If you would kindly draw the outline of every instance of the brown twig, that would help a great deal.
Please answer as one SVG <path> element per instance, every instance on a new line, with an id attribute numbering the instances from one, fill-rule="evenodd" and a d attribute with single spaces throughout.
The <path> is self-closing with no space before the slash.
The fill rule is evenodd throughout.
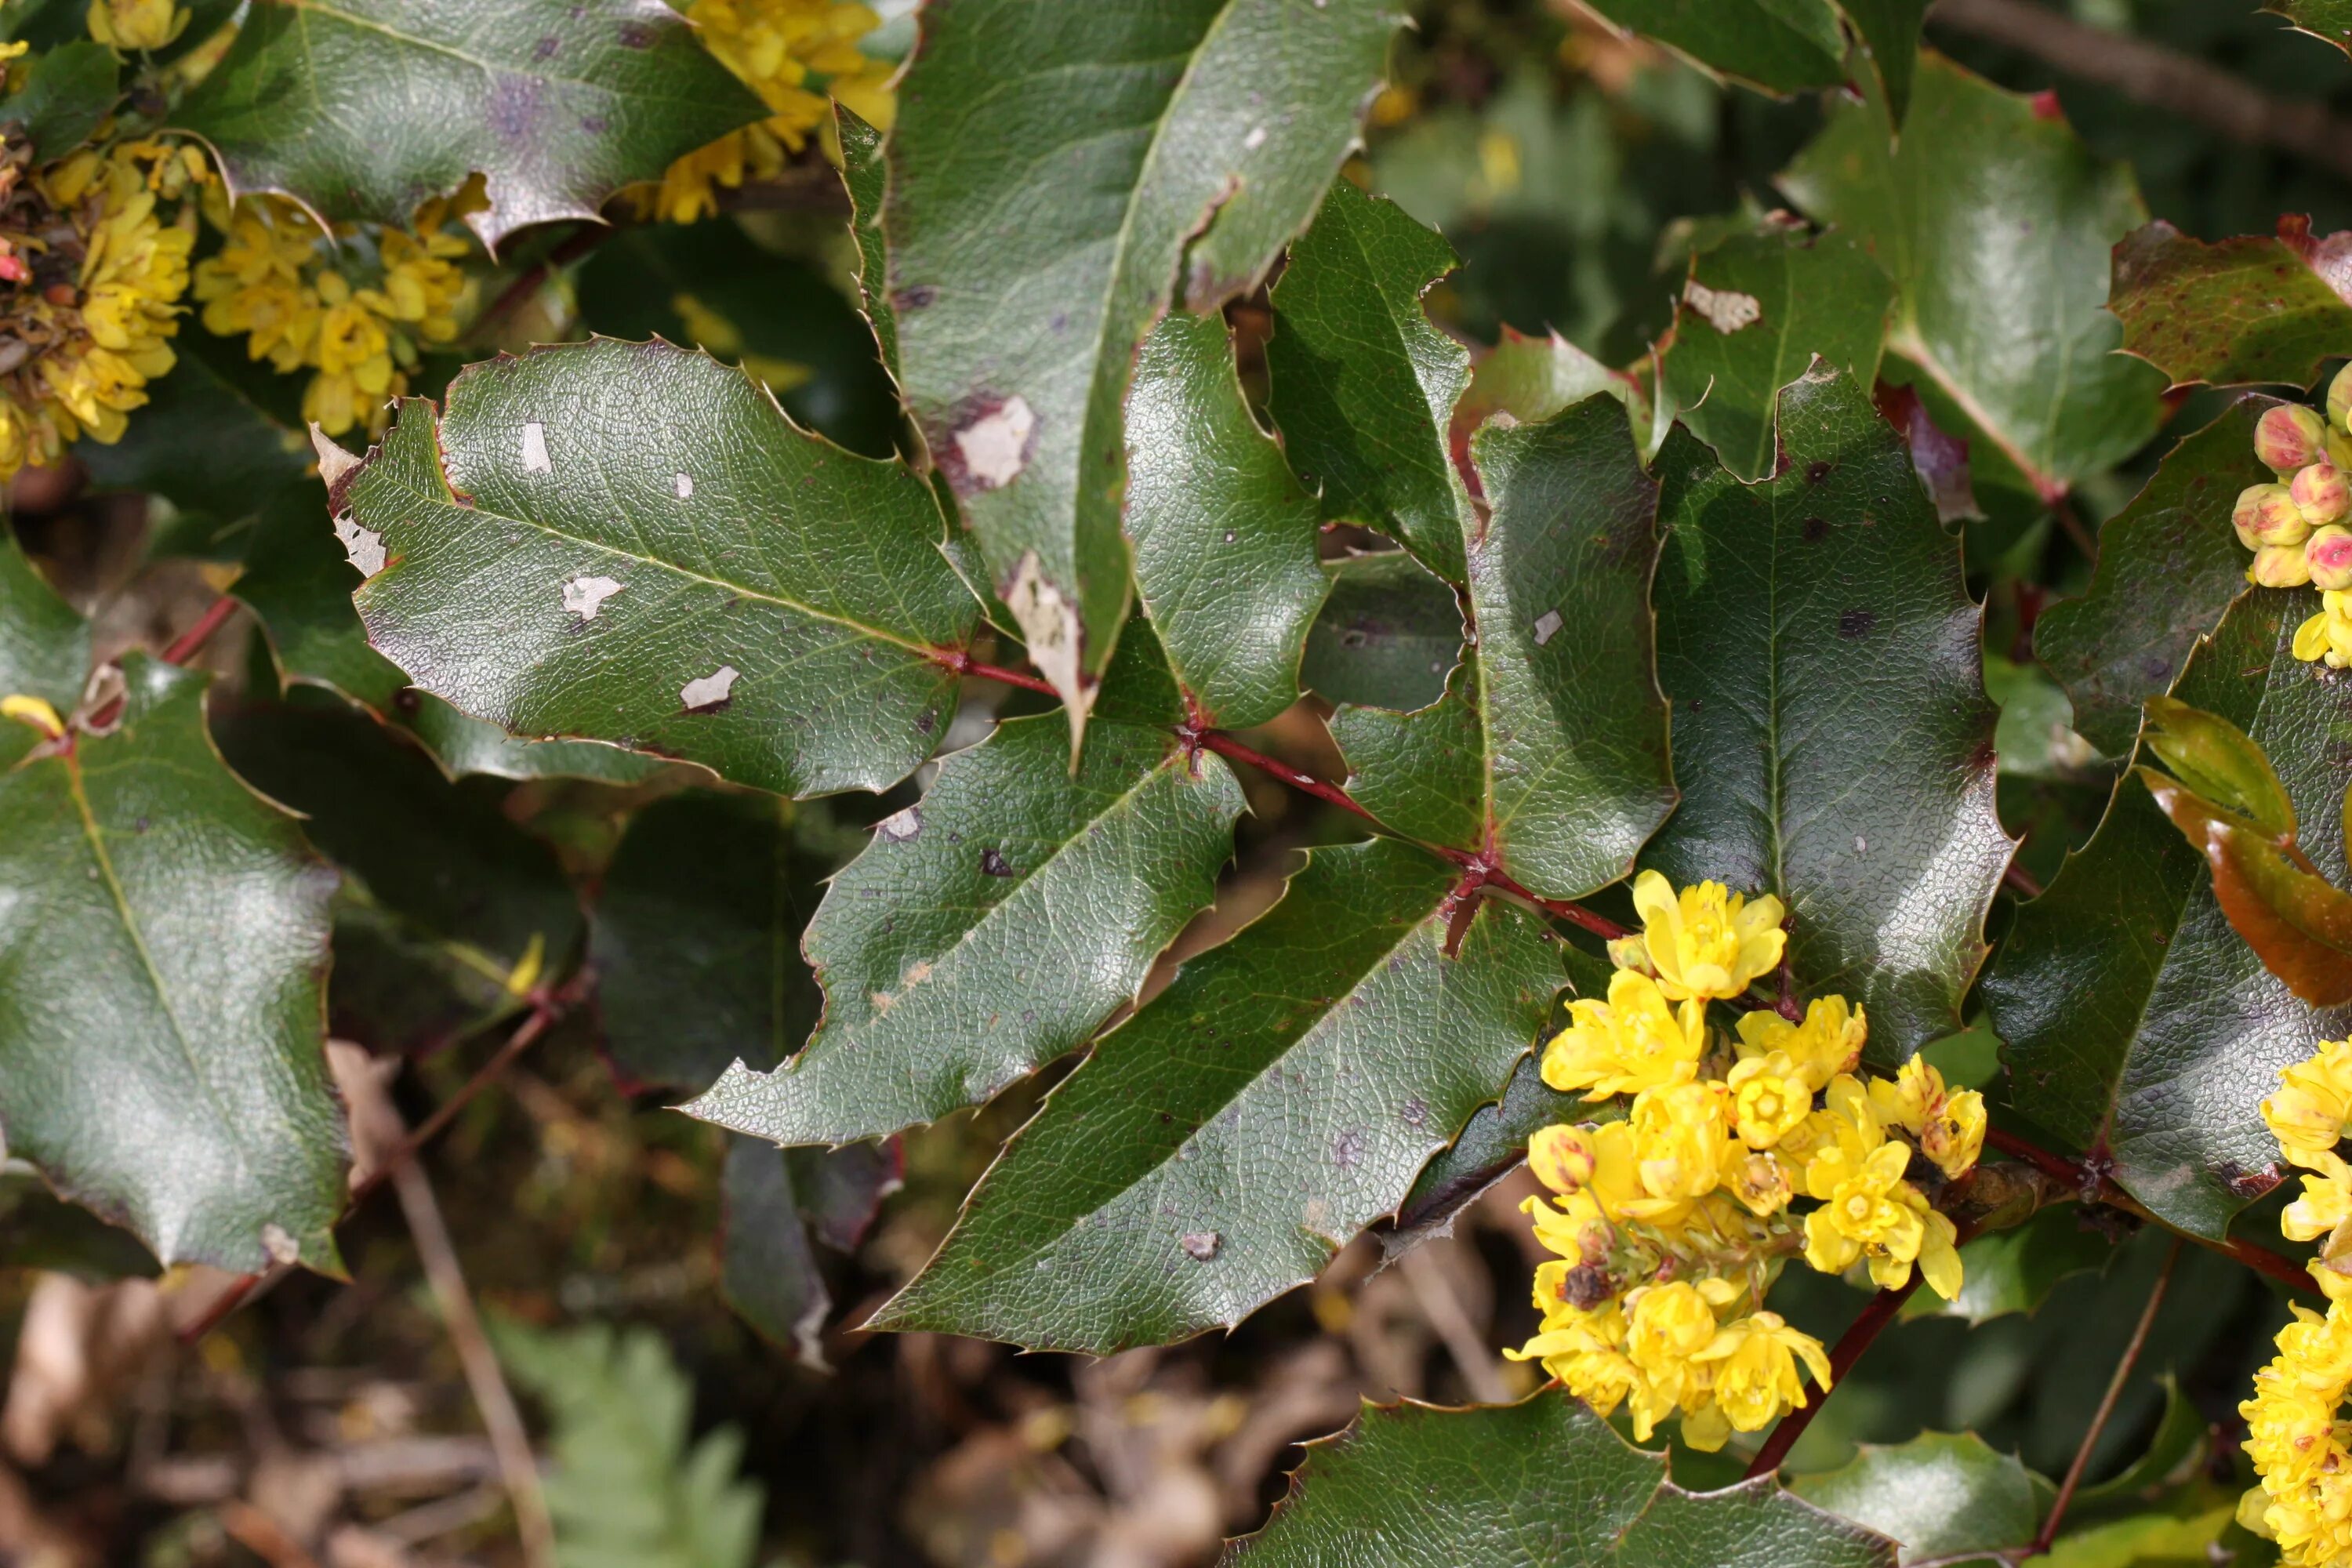
<path id="1" fill-rule="evenodd" d="M 2146 1343 L 2180 1253 L 2183 1238 L 2176 1234 L 2158 1275 L 2143 1311 L 2032 1547 L 2022 1555 L 2025 1559 L 2049 1552 L 2094 1450 Z"/>
<path id="2" fill-rule="evenodd" d="M 1895 1319 L 1921 1281 L 1921 1272 L 1916 1268 L 1903 1286 L 1876 1293 L 1831 1350 L 1832 1378 L 1828 1388 L 1816 1389 L 1811 1402 L 1781 1417 L 1745 1472 L 1748 1480 L 1776 1472 L 1801 1434 L 1872 1342 Z"/>
<path id="3" fill-rule="evenodd" d="M 2345 177 L 2352 177 L 2352 123 L 2336 117 L 2321 103 L 2280 97 L 2195 58 L 2138 38 L 2086 25 L 2028 0 L 1940 0 L 1928 17 L 1934 24 L 2012 47 L 2077 79 L 2095 83 L 2242 142 L 2285 150 Z"/>
<path id="4" fill-rule="evenodd" d="M 176 666 L 184 666 L 199 652 L 205 643 L 239 609 L 239 602 L 231 596 L 224 595 L 211 605 L 199 619 L 164 648 L 161 656 L 164 662 Z"/>
<path id="5" fill-rule="evenodd" d="M 617 225 L 600 221 L 587 223 L 583 227 L 556 245 L 547 255 L 516 278 L 474 321 L 471 331 L 477 333 L 495 327 L 535 294 L 556 272 L 590 254 L 619 230 Z"/>
<path id="6" fill-rule="evenodd" d="M 2004 868 L 2003 881 L 2012 889 L 2028 899 L 2039 899 L 2044 891 L 2043 885 L 2013 860 Z"/>

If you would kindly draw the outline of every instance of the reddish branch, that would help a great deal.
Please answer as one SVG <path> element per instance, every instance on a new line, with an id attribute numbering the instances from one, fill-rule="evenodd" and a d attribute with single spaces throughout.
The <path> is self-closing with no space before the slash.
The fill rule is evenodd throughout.
<path id="1" fill-rule="evenodd" d="M 2020 1560 L 2027 1560 L 2049 1552 L 2096 1445 L 2145 1345 L 2180 1253 L 2181 1238 L 2176 1234 L 2136 1327 L 2032 1545 Z"/>
<path id="2" fill-rule="evenodd" d="M 238 609 L 238 600 L 224 595 L 211 605 L 199 619 L 163 651 L 162 658 L 165 662 L 177 666 L 184 666 L 199 652 L 206 642 Z"/>

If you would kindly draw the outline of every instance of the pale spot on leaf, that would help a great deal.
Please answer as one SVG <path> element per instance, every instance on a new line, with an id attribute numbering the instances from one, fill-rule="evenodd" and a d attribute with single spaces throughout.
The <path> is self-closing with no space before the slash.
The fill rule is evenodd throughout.
<path id="1" fill-rule="evenodd" d="M 684 500 L 690 499 L 694 492 L 694 481 L 689 474 L 679 472 L 675 475 L 675 493 L 677 499 Z"/>
<path id="2" fill-rule="evenodd" d="M 272 1263 L 283 1267 L 290 1267 L 299 1260 L 299 1245 L 289 1233 L 273 1221 L 262 1226 L 261 1236 L 262 1244 Z"/>
<path id="3" fill-rule="evenodd" d="M 546 443 L 543 424 L 534 421 L 524 424 L 521 437 L 521 454 L 525 472 L 551 473 L 551 463 Z"/>
<path id="4" fill-rule="evenodd" d="M 999 407 L 956 431 L 952 437 L 968 474 L 981 489 L 1002 489 L 1018 476 L 1025 465 L 1028 441 L 1035 424 L 1034 413 L 1024 399 L 1017 395 Z"/>
<path id="5" fill-rule="evenodd" d="M 1041 573 L 1034 551 L 1024 553 L 1002 596 L 1019 625 L 1033 664 L 1064 700 L 1071 731 L 1074 768 L 1095 692 L 1082 679 L 1082 631 L 1076 604 Z"/>
<path id="6" fill-rule="evenodd" d="M 595 619 L 604 601 L 623 590 L 624 585 L 610 576 L 580 576 L 565 583 L 562 586 L 563 610 L 578 615 L 583 622 Z"/>
<path id="7" fill-rule="evenodd" d="M 349 563 L 370 578 L 383 570 L 387 558 L 381 534 L 359 526 L 347 514 L 334 519 L 332 524 L 336 536 L 344 547 Z"/>
<path id="8" fill-rule="evenodd" d="M 1548 611 L 1537 619 L 1533 627 L 1534 639 L 1538 647 L 1544 646 L 1562 629 L 1563 618 L 1557 609 Z"/>
<path id="9" fill-rule="evenodd" d="M 1267 139 L 1268 132 L 1263 124 L 1253 128 L 1244 138 L 1243 145 L 1245 151 L 1254 151 L 1264 144 Z"/>
<path id="10" fill-rule="evenodd" d="M 919 806 L 909 805 L 879 823 L 876 829 L 877 836 L 884 842 L 896 843 L 909 841 L 919 835 L 923 825 Z"/>
<path id="11" fill-rule="evenodd" d="M 723 665 L 711 674 L 689 681 L 680 690 L 682 704 L 689 710 L 698 710 L 715 706 L 729 700 L 732 687 L 740 677 L 740 671 L 730 665 Z"/>
<path id="12" fill-rule="evenodd" d="M 1735 290 L 1714 290 L 1693 279 L 1686 282 L 1683 300 L 1720 334 L 1729 335 L 1755 323 L 1761 316 L 1761 304 L 1754 296 Z"/>
<path id="13" fill-rule="evenodd" d="M 316 422 L 309 425 L 310 436 L 320 468 L 320 477 L 331 491 L 346 476 L 362 466 L 362 459 L 351 454 L 327 435 Z"/>
<path id="14" fill-rule="evenodd" d="M 1208 1262 L 1217 1256 L 1221 1247 L 1221 1237 L 1218 1232 L 1205 1232 L 1187 1233 L 1181 1237 L 1181 1246 L 1186 1254 L 1197 1261 Z"/>

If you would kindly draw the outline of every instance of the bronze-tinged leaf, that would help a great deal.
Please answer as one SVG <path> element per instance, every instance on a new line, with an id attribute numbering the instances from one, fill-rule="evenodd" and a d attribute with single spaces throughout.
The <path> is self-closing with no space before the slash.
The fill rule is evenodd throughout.
<path id="1" fill-rule="evenodd" d="M 2326 358 L 2340 354 L 2352 336 L 2352 301 L 2345 294 L 2347 259 L 2352 259 L 2352 233 L 2314 236 L 2307 216 L 2284 215 L 2274 236 L 2244 236 L 2207 244 L 2159 220 L 2134 230 L 2115 247 L 2110 307 L 2124 324 L 2123 352 L 2158 366 L 2175 384 L 2310 384 Z"/>
<path id="2" fill-rule="evenodd" d="M 2188 788 L 2223 812 L 2234 813 L 2282 846 L 2291 846 L 2297 827 L 2294 806 L 2263 750 L 2242 731 L 2224 719 L 2165 695 L 2147 699 L 2145 742 Z"/>
<path id="3" fill-rule="evenodd" d="M 2136 770 L 2162 810 L 2204 858 L 2211 872 L 2215 895 L 2231 924 L 2270 970 L 2304 1000 L 2320 1007 L 2352 1003 L 2352 897 L 2310 870 L 2300 852 L 2265 837 L 2169 777 L 2144 767 Z"/>

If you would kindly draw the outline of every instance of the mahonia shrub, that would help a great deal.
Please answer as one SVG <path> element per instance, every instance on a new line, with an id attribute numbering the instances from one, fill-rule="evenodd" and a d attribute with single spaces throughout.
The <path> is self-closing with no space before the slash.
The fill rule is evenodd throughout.
<path id="1" fill-rule="evenodd" d="M 646 1327 L 476 1321 L 422 1174 L 442 1132 L 533 1049 L 593 1051 L 672 1141 L 660 1180 L 726 1220 L 676 1251 L 794 1376 L 916 1333 L 1101 1357 L 1221 1331 L 1336 1335 L 1372 1250 L 1406 1269 L 1473 1402 L 1366 1404 L 1222 1550 L 1265 1564 L 2352 1564 L 2352 284 L 2313 218 L 2207 242 L 2249 199 L 2242 156 L 2148 162 L 2157 203 L 2070 124 L 2067 96 L 2017 93 L 1922 42 L 1923 6 L 1822 0 L 1398 6 L 1373 0 L 7 0 L 0 22 L 0 1261 L 100 1278 L 152 1274 L 202 1341 L 290 1274 L 381 1273 L 344 1223 L 393 1184 L 497 1450 L 517 1562 L 752 1562 L 764 1529 L 737 1436 L 690 1432 L 690 1382 Z M 2126 94 L 2189 92 L 2179 129 L 2266 89 L 2316 100 L 2345 19 L 2328 0 L 2274 0 L 2257 84 L 2137 38 Z M 1525 1250 L 1495 1310 L 1430 1307 L 1422 1247 L 1499 1207 Z M 2096 66 L 2102 31 L 1987 2 L 1936 16 Z M 540 1403 L 557 1463 L 541 1487 L 499 1365 Z M 866 1247 L 866 1230 L 910 1172 L 938 1211 Z M 358 1560 L 224 1512 L 272 1563 Z M 2213 135 L 2326 142 L 2231 111 Z M 541 1318 L 612 1316 L 568 1284 Z M 1045 1560 L 1009 1529 L 990 1561 Z"/>

